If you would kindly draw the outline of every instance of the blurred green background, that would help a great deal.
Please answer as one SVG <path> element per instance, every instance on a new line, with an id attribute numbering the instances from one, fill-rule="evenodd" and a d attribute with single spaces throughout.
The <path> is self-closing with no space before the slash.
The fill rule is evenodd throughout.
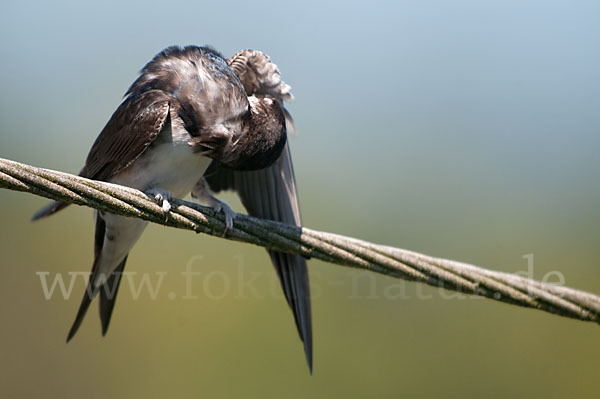
<path id="1" fill-rule="evenodd" d="M 0 17 L 0 157 L 75 173 L 81 168 L 88 150 L 138 71 L 157 51 L 170 44 L 211 44 L 228 56 L 243 48 L 263 49 L 278 65 L 297 99 L 289 105 L 299 131 L 291 142 L 306 226 L 511 272 L 529 270 L 527 256 L 533 253 L 533 274 L 538 280 L 557 270 L 568 285 L 600 294 L 600 247 L 598 238 L 600 191 L 600 3 L 593 1 L 437 1 L 397 2 L 199 2 L 5 2 Z M 0 389 L 4 398 L 125 397 L 417 397 L 597 397 L 599 389 L 600 328 L 594 325 L 480 299 L 450 297 L 446 292 L 310 260 L 313 291 L 315 374 L 309 378 L 299 338 L 267 257 L 262 249 L 151 225 L 129 257 L 128 270 L 158 281 L 157 273 L 166 273 L 155 300 L 145 290 L 138 298 L 124 285 L 108 335 L 102 339 L 95 305 L 72 343 L 64 343 L 84 288 L 80 276 L 68 301 L 57 293 L 47 301 L 37 272 L 62 273 L 90 271 L 92 259 L 92 210 L 76 207 L 36 224 L 28 222 L 32 213 L 47 202 L 40 197 L 0 190 Z M 188 264 L 201 275 L 192 278 L 194 299 L 183 299 L 187 287 L 181 274 Z M 224 198 L 241 210 L 232 195 Z"/>

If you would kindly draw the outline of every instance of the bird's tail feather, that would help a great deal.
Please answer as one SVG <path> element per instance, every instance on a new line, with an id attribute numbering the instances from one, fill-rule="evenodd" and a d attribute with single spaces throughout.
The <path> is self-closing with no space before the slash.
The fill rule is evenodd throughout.
<path id="1" fill-rule="evenodd" d="M 53 201 L 53 202 L 45 206 L 36 212 L 33 216 L 31 220 L 34 221 L 51 215 L 63 209 L 71 204 L 68 203 L 57 201 Z"/>
<path id="2" fill-rule="evenodd" d="M 99 305 L 102 328 L 102 336 L 106 334 L 110 321 L 114 307 L 121 278 L 127 259 L 127 255 L 117 267 L 107 278 L 104 284 L 96 286 L 100 276 L 95 272 L 99 268 L 94 267 L 80 306 L 73 324 L 67 336 L 67 343 L 71 340 L 78 330 L 82 322 L 93 299 L 98 295 L 99 297 Z"/>
<path id="3" fill-rule="evenodd" d="M 93 289 L 94 284 L 91 276 L 88 284 L 84 293 L 83 298 L 77 313 L 76 317 L 67 337 L 67 343 L 71 340 L 78 330 L 93 299 L 98 291 Z"/>
<path id="4" fill-rule="evenodd" d="M 118 291 L 122 276 L 123 271 L 127 260 L 127 255 L 115 270 L 112 272 L 107 281 L 107 282 L 99 294 L 99 307 L 102 329 L 102 335 L 104 336 L 107 332 L 116 300 Z"/>

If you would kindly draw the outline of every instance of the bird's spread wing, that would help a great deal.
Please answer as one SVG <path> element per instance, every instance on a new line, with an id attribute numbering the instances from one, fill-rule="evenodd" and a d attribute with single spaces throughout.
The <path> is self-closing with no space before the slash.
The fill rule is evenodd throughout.
<path id="1" fill-rule="evenodd" d="M 237 192 L 244 206 L 250 215 L 295 225 L 301 227 L 301 217 L 294 173 L 288 144 L 286 144 L 278 161 L 268 168 L 256 171 L 233 171 L 217 163 L 213 162 L 205 174 L 205 178 L 211 189 L 215 192 L 226 190 L 233 190 Z M 287 301 L 293 312 L 300 337 L 303 341 L 309 367 L 312 372 L 312 336 L 310 294 L 309 290 L 308 273 L 305 259 L 300 256 L 268 251 L 280 279 Z"/>
<path id="2" fill-rule="evenodd" d="M 80 176 L 96 180 L 105 180 L 132 164 L 148 147 L 155 140 L 168 118 L 170 107 L 174 105 L 174 99 L 163 92 L 158 90 L 151 90 L 140 94 L 132 94 L 118 107 L 94 143 L 88 155 L 85 165 L 79 174 Z M 54 202 L 38 211 L 34 216 L 33 220 L 48 216 L 66 207 L 68 203 Z"/>

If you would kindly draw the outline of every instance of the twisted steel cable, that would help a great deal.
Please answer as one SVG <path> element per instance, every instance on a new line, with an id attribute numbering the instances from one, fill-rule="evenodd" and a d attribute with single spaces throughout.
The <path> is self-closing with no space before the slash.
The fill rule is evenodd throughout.
<path id="1" fill-rule="evenodd" d="M 36 167 L 0 158 L 0 187 L 34 194 L 52 199 L 86 206 L 116 214 L 144 219 L 151 222 L 248 243 L 282 252 L 298 254 L 308 258 L 315 258 L 327 262 L 367 270 L 394 277 L 469 294 L 481 296 L 505 303 L 537 309 L 562 316 L 600 323 L 600 296 L 563 286 L 548 284 L 513 274 L 489 270 L 465 263 L 433 257 L 407 250 L 375 244 L 350 237 L 298 227 L 238 214 L 234 221 L 234 227 L 225 232 L 224 216 L 207 207 L 176 199 L 171 200 L 172 208 L 168 217 L 150 196 L 131 188 L 88 179 L 65 173 Z"/>

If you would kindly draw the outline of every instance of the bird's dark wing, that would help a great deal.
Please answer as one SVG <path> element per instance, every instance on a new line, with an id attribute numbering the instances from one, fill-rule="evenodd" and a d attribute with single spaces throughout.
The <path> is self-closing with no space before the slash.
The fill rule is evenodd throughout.
<path id="1" fill-rule="evenodd" d="M 170 103 L 175 100 L 163 91 L 151 90 L 140 94 L 133 94 L 124 101 L 115 112 L 94 143 L 88 155 L 85 166 L 80 173 L 80 176 L 96 180 L 105 180 L 132 164 L 156 138 L 161 130 L 169 114 Z"/>
<path id="2" fill-rule="evenodd" d="M 106 180 L 115 174 L 131 165 L 148 147 L 155 140 L 168 118 L 170 107 L 178 105 L 174 99 L 162 91 L 156 90 L 151 90 L 143 93 L 134 93 L 127 97 L 114 113 L 94 143 L 88 155 L 85 165 L 79 174 L 80 176 L 96 180 Z M 54 202 L 34 214 L 33 220 L 48 216 L 66 207 L 68 203 Z"/>
<path id="3" fill-rule="evenodd" d="M 302 223 L 294 173 L 288 144 L 286 144 L 279 159 L 270 167 L 256 171 L 234 171 L 213 162 L 204 176 L 211 189 L 215 192 L 226 190 L 233 190 L 237 192 L 244 206 L 250 215 L 295 225 L 300 227 Z M 312 373 L 312 336 L 311 313 L 308 273 L 305 259 L 300 256 L 268 251 L 273 264 L 277 271 L 287 301 L 293 312 L 300 337 L 304 344 L 307 361 Z"/>

